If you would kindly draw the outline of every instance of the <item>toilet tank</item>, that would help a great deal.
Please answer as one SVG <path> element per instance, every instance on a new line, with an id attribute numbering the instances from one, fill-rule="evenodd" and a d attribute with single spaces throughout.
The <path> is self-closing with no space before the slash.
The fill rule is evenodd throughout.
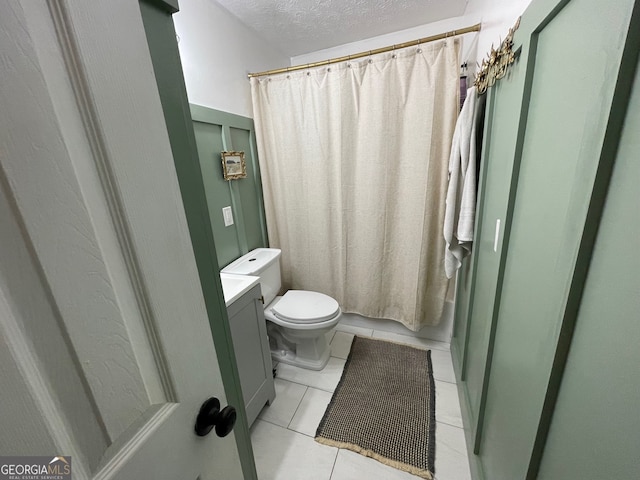
<path id="1" fill-rule="evenodd" d="M 260 277 L 261 290 L 264 297 L 265 306 L 269 304 L 279 292 L 281 287 L 281 276 L 279 259 L 281 254 L 281 250 L 272 248 L 259 248 L 250 252 L 239 258 L 221 270 L 222 273 L 257 276 Z"/>

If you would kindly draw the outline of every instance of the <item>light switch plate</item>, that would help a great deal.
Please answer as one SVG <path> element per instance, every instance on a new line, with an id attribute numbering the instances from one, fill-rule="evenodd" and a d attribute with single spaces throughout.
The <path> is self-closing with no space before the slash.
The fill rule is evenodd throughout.
<path id="1" fill-rule="evenodd" d="M 230 226 L 234 224 L 233 215 L 231 206 L 227 206 L 227 207 L 222 208 L 224 223 L 225 226 Z"/>

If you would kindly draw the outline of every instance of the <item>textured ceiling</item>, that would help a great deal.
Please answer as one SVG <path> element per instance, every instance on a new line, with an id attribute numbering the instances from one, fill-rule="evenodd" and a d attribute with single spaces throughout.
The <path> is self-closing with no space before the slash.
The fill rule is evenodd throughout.
<path id="1" fill-rule="evenodd" d="M 429 23 L 463 14 L 468 0 L 214 0 L 287 56 L 294 56 Z"/>

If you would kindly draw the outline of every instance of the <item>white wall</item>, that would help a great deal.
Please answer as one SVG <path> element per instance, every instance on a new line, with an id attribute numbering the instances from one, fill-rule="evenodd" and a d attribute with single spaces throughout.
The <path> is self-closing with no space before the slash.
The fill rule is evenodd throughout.
<path id="1" fill-rule="evenodd" d="M 234 17 L 212 0 L 189 0 L 180 2 L 180 11 L 173 16 L 177 35 L 179 39 L 179 47 L 189 102 L 252 118 L 252 111 L 250 89 L 247 73 L 278 68 L 289 65 L 290 59 L 270 46 L 254 32 L 243 25 Z"/>
<path id="2" fill-rule="evenodd" d="M 508 31 L 532 0 L 469 0 L 464 15 L 400 31 L 302 55 L 291 58 L 291 65 L 296 65 L 314 62 L 380 48 L 470 26 L 482 22 L 482 32 L 463 35 L 463 44 L 461 54 L 461 62 L 467 61 L 470 67 L 470 73 L 474 72 L 473 67 L 483 59 L 490 49 L 492 42 L 496 47 Z"/>
<path id="3" fill-rule="evenodd" d="M 213 0 L 190 0 L 181 2 L 179 12 L 173 16 L 177 33 L 180 38 L 179 45 L 189 102 L 245 116 L 252 117 L 251 97 L 247 73 L 313 62 L 355 53 L 413 40 L 482 22 L 484 28 L 480 33 L 464 35 L 461 61 L 468 61 L 470 68 L 469 73 L 473 73 L 475 63 L 485 57 L 492 43 L 497 44 L 532 0 L 470 0 L 463 16 L 412 28 L 290 58 L 270 46 L 254 32 L 245 26 Z"/>
<path id="4" fill-rule="evenodd" d="M 305 64 L 348 55 L 385 47 L 395 44 L 411 41 L 448 31 L 470 26 L 478 22 L 467 19 L 463 17 L 455 17 L 453 18 L 440 21 L 412 28 L 370 38 L 350 43 L 327 49 L 317 51 L 291 58 L 291 65 Z M 462 36 L 464 41 L 462 58 L 467 58 L 467 51 L 472 42 L 470 40 L 478 34 L 469 34 Z"/>
<path id="5" fill-rule="evenodd" d="M 490 50 L 492 44 L 497 47 L 508 31 L 514 24 L 516 20 L 528 7 L 532 0 L 469 0 L 465 12 L 464 17 L 481 21 L 483 25 L 482 30 L 478 36 L 476 61 L 480 62 Z"/>

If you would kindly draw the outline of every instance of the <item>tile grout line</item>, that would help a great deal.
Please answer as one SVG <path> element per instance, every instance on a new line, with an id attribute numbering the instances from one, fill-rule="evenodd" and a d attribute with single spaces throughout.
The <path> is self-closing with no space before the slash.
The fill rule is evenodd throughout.
<path id="1" fill-rule="evenodd" d="M 301 405 L 310 387 L 306 386 L 305 390 L 300 400 L 297 405 L 293 414 L 290 421 L 288 423 L 286 428 L 292 431 L 296 431 L 289 428 L 289 427 Z"/>
<path id="2" fill-rule="evenodd" d="M 255 424 L 258 421 L 264 422 L 283 429 L 288 431 L 287 427 L 283 427 L 283 426 L 273 422 L 274 421 L 272 421 L 258 417 L 254 422 L 252 425 L 252 429 Z"/>
<path id="3" fill-rule="evenodd" d="M 329 390 L 312 385 L 308 385 L 303 383 L 298 382 L 300 381 L 295 381 L 280 377 L 276 377 L 278 378 L 285 381 L 299 385 L 304 386 L 308 388 L 312 388 L 333 394 L 335 391 L 335 387 L 334 390 Z M 336 358 L 338 357 L 333 357 Z M 449 383 L 451 382 L 446 382 Z"/>
<path id="4" fill-rule="evenodd" d="M 312 436 L 302 432 L 288 428 L 287 429 L 287 430 L 298 435 L 301 435 L 306 437 L 315 441 L 315 436 Z M 319 446 L 323 447 L 327 447 L 329 446 L 318 443 Z M 328 447 L 331 448 L 337 448 L 335 447 Z"/>
<path id="5" fill-rule="evenodd" d="M 256 421 L 261 421 L 272 425 L 280 428 L 284 430 L 288 431 L 297 435 L 301 435 L 311 439 L 315 439 L 315 437 L 309 435 L 289 428 L 278 424 L 266 419 L 261 418 L 257 417 Z M 332 448 L 338 448 L 336 447 L 329 447 Z"/>
<path id="6" fill-rule="evenodd" d="M 334 460 L 329 478 L 328 480 L 330 480 L 332 479 L 335 468 L 335 466 L 337 462 L 337 458 L 339 454 L 340 450 L 340 448 L 337 448 L 336 454 Z"/>
<path id="7" fill-rule="evenodd" d="M 316 437 L 313 437 L 307 434 L 289 428 L 278 424 L 266 419 L 258 418 L 257 417 L 256 421 L 261 421 L 272 425 L 295 434 L 304 436 L 308 438 L 314 439 Z"/>
<path id="8" fill-rule="evenodd" d="M 434 381 L 435 380 L 439 382 L 447 383 L 452 385 L 456 385 L 458 384 L 454 381 L 442 380 L 434 377 Z"/>
<path id="9" fill-rule="evenodd" d="M 445 421 L 439 420 L 436 419 L 436 423 L 440 423 L 451 427 L 460 429 L 464 431 L 464 428 L 457 425 L 454 425 Z"/>

